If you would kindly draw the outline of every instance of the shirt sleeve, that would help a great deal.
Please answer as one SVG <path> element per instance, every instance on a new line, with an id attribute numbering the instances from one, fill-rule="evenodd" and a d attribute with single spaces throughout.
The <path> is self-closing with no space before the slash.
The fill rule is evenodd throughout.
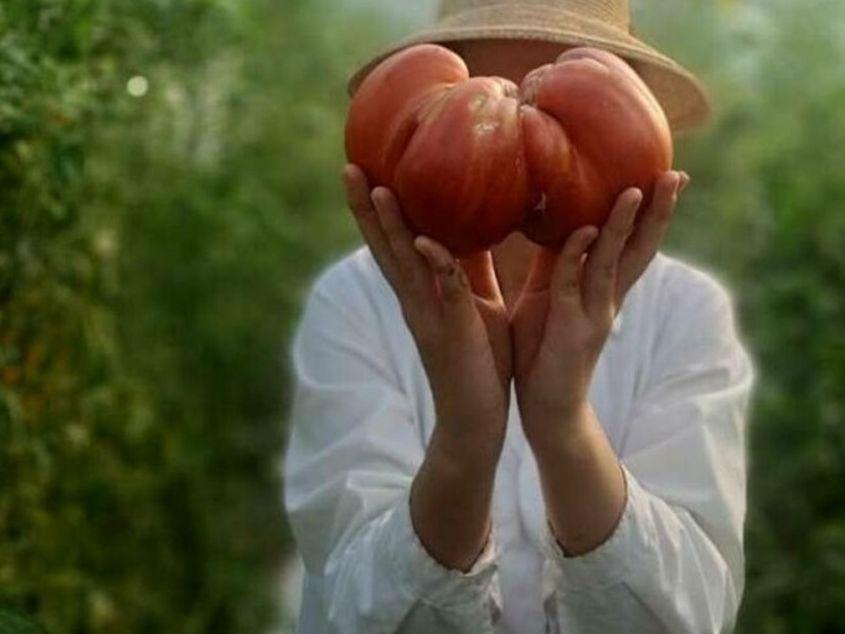
<path id="1" fill-rule="evenodd" d="M 612 536 L 594 551 L 578 557 L 566 557 L 549 529 L 546 534 L 547 584 L 551 587 L 550 618 L 560 632 L 658 632 L 689 633 L 732 632 L 744 584 L 743 533 L 746 473 L 745 420 L 753 373 L 751 363 L 736 335 L 729 296 L 710 280 L 685 295 L 673 298 L 673 316 L 660 333 L 646 383 L 636 400 L 620 456 L 628 492 L 624 513 Z"/>
<path id="2" fill-rule="evenodd" d="M 492 536 L 473 568 L 467 573 L 446 569 L 430 556 L 417 537 L 410 520 L 409 487 L 424 457 L 424 446 L 409 399 L 400 389 L 393 366 L 387 355 L 377 316 L 366 300 L 355 296 L 355 285 L 336 276 L 319 283 L 309 299 L 292 351 L 296 382 L 290 438 L 285 460 L 285 502 L 292 529 L 313 588 L 320 588 L 319 602 L 310 597 L 309 605 L 320 605 L 321 616 L 310 615 L 322 624 L 319 630 L 348 634 L 379 632 L 427 633 L 432 632 L 492 632 L 493 622 L 500 608 L 496 576 L 495 544 Z"/>

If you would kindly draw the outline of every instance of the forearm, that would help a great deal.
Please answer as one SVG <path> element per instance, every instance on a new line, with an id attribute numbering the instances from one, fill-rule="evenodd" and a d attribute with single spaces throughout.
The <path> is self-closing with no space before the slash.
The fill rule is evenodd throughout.
<path id="1" fill-rule="evenodd" d="M 547 517 L 557 539 L 568 555 L 575 556 L 589 552 L 603 543 L 613 532 L 623 512 L 626 500 L 625 480 L 616 455 L 609 443 L 595 414 L 588 404 L 569 421 L 547 421 L 543 427 L 552 430 L 541 438 L 532 439 L 531 444 L 538 466 L 546 507 Z"/>
<path id="2" fill-rule="evenodd" d="M 423 463 L 414 480 L 411 496 L 411 515 L 416 533 L 430 554 L 445 567 L 466 572 L 471 568 L 486 544 L 490 531 L 490 512 L 496 467 L 501 449 L 501 440 L 496 436 L 481 437 L 474 443 L 470 437 L 457 438 L 448 432 L 445 425 L 438 424 L 433 434 Z"/>

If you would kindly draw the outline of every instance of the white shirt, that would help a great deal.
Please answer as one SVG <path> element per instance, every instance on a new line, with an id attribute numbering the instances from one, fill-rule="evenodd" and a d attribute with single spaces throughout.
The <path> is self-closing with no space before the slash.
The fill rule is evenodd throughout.
<path id="1" fill-rule="evenodd" d="M 595 371 L 589 398 L 625 470 L 629 495 L 620 523 L 606 543 L 584 556 L 565 558 L 548 529 L 536 464 L 523 436 L 514 397 L 509 415 L 507 436 L 495 483 L 492 538 L 469 573 L 445 569 L 428 554 L 413 530 L 407 497 L 435 423 L 434 406 L 426 375 L 394 294 L 367 250 L 362 248 L 324 272 L 311 293 L 292 349 L 296 383 L 291 434 L 284 463 L 286 508 L 306 571 L 298 632 L 305 634 L 342 633 L 504 633 L 727 632 L 733 628 L 744 584 L 743 533 L 746 470 L 745 419 L 753 368 L 736 334 L 729 295 L 712 278 L 676 260 L 659 254 L 628 296 Z"/>

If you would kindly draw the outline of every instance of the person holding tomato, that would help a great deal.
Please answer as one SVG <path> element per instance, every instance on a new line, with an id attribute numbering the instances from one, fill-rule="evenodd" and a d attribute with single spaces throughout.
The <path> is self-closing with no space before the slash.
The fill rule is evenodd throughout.
<path id="1" fill-rule="evenodd" d="M 324 272 L 312 291 L 292 350 L 297 382 L 290 439 L 285 458 L 285 504 L 306 571 L 299 632 L 512 633 L 555 632 L 727 632 L 734 626 L 744 586 L 745 425 L 754 369 L 737 333 L 730 296 L 713 277 L 658 251 L 689 176 L 671 169 L 660 174 L 647 201 L 639 188 L 628 188 L 614 202 L 605 223 L 574 229 L 561 247 L 541 247 L 516 231 L 488 250 L 459 255 L 408 227 L 395 191 L 370 184 L 363 168 L 350 164 L 343 171 L 348 203 L 367 245 Z M 495 75 L 516 82 L 566 49 L 586 44 L 622 55 L 652 89 L 674 131 L 704 122 L 709 108 L 699 85 L 687 71 L 631 35 L 627 1 L 575 0 L 538 2 L 443 1 L 439 24 L 392 47 L 394 51 L 422 41 L 446 44 L 461 54 L 472 75 Z"/>

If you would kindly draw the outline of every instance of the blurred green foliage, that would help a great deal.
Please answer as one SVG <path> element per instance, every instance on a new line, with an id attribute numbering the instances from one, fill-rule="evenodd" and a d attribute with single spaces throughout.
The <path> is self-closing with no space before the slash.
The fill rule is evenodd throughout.
<path id="1" fill-rule="evenodd" d="M 281 513 L 278 468 L 288 390 L 285 347 L 311 276 L 356 240 L 339 191 L 346 76 L 357 58 L 394 33 L 388 24 L 329 0 L 4 0 L 0 5 L 0 604 L 33 616 L 52 633 L 197 632 L 263 632 L 278 620 L 277 565 L 290 544 Z M 751 0 L 728 2 L 681 0 L 637 4 L 639 32 L 699 70 L 712 90 L 720 114 L 711 129 L 679 142 L 679 164 L 693 176 L 667 248 L 716 272 L 734 289 L 744 332 L 758 364 L 758 386 L 750 437 L 752 466 L 748 530 L 748 584 L 741 622 L 742 632 L 840 632 L 845 601 L 845 76 L 845 5 L 839 0 Z"/>
<path id="2" fill-rule="evenodd" d="M 362 45 L 347 36 L 330 2 L 179 0 L 4 0 L 0 5 L 0 603 L 36 616 L 50 632 L 261 632 L 277 619 L 279 561 L 289 542 L 282 516 L 278 468 L 287 391 L 285 344 L 311 273 L 352 238 L 350 224 L 338 210 L 341 134 L 349 53 Z M 360 36 L 373 28 L 361 18 L 355 32 Z"/>
<path id="3" fill-rule="evenodd" d="M 694 176 L 669 239 L 669 250 L 712 270 L 728 282 L 735 297 L 745 337 L 756 361 L 757 385 L 749 438 L 751 465 L 747 535 L 748 576 L 739 630 L 750 633 L 836 633 L 845 631 L 845 395 L 845 76 L 840 68 L 845 55 L 845 4 L 838 0 L 738 0 L 730 3 L 682 2 L 644 4 L 639 20 L 644 32 L 698 69 L 712 89 L 719 116 L 713 128 L 680 144 L 679 163 Z"/>

